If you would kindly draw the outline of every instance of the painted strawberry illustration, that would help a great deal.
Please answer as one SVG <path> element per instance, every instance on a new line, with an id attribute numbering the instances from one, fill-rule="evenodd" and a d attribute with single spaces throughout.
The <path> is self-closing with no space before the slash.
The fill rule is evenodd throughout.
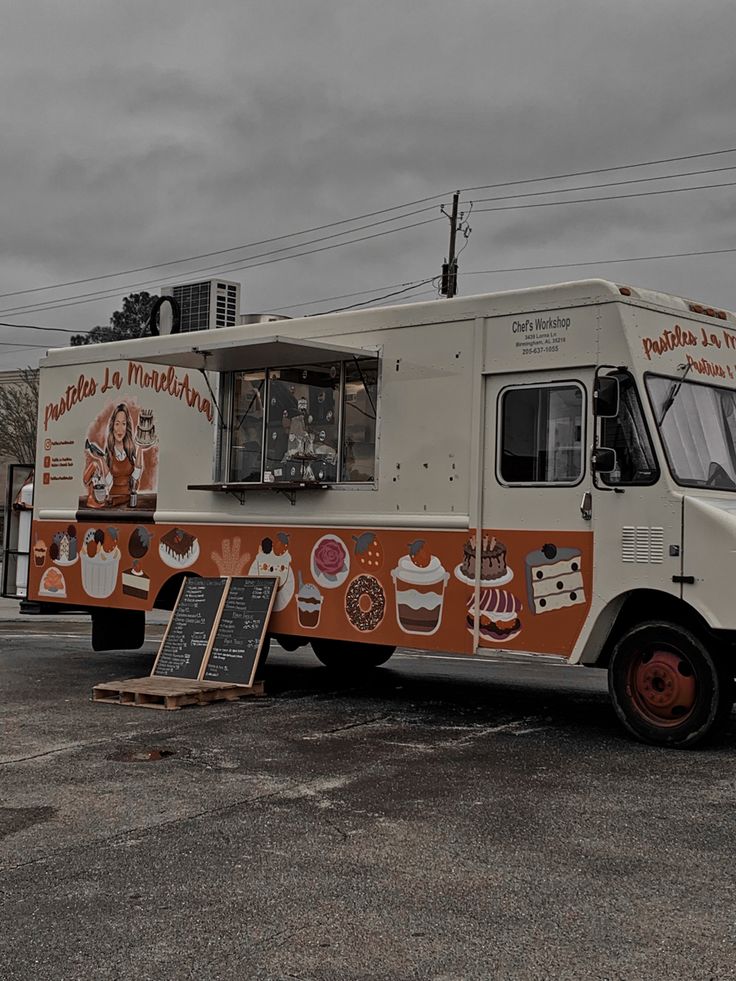
<path id="1" fill-rule="evenodd" d="M 426 546 L 426 541 L 417 539 L 409 544 L 409 556 L 413 564 L 419 568 L 425 568 L 430 565 L 431 557 L 431 553 Z"/>
<path id="2" fill-rule="evenodd" d="M 381 567 L 383 560 L 383 548 L 373 532 L 368 531 L 356 536 L 352 536 L 354 542 L 356 543 L 354 551 L 360 565 L 368 569 L 377 569 Z"/>

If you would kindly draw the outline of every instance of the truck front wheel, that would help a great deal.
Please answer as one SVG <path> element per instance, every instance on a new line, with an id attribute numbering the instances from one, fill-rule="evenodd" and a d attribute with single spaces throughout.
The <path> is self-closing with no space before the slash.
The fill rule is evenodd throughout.
<path id="1" fill-rule="evenodd" d="M 674 623 L 652 621 L 634 627 L 621 636 L 613 650 L 608 671 L 609 692 L 617 715 L 626 728 L 639 739 L 654 744 L 685 748 L 694 746 L 716 733 L 728 718 L 733 702 L 733 665 L 727 665 L 711 652 L 695 634 Z"/>
<path id="2" fill-rule="evenodd" d="M 358 672 L 379 666 L 389 660 L 395 651 L 395 646 L 357 643 L 318 638 L 314 638 L 311 643 L 315 655 L 322 664 L 331 670 L 346 673 Z"/>

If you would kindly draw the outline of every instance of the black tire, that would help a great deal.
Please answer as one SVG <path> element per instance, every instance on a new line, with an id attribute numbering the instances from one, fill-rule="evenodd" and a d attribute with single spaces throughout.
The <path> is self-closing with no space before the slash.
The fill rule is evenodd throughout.
<path id="1" fill-rule="evenodd" d="M 396 650 L 395 646 L 357 643 L 318 638 L 314 638 L 311 643 L 315 655 L 324 666 L 333 671 L 345 674 L 364 671 L 386 663 Z"/>
<path id="2" fill-rule="evenodd" d="M 719 652 L 709 649 L 697 635 L 674 623 L 653 621 L 638 625 L 624 633 L 614 647 L 608 669 L 609 690 L 616 714 L 627 729 L 640 740 L 657 745 L 690 748 L 717 734 L 729 717 L 734 695 L 733 665 L 726 663 Z"/>

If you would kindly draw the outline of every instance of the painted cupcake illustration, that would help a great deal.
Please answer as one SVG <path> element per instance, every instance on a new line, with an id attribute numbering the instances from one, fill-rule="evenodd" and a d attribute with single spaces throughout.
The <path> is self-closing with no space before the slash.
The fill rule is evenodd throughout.
<path id="1" fill-rule="evenodd" d="M 424 540 L 417 539 L 409 544 L 408 554 L 400 558 L 396 567 L 391 573 L 395 586 L 397 619 L 400 627 L 405 633 L 428 635 L 434 634 L 439 628 L 441 623 L 445 589 L 449 576 L 438 557 L 431 554 Z"/>
<path id="2" fill-rule="evenodd" d="M 301 626 L 310 629 L 316 628 L 319 623 L 323 600 L 323 596 L 317 587 L 313 583 L 305 582 L 300 571 L 298 575 L 299 588 L 297 594 L 298 619 Z"/>
<path id="3" fill-rule="evenodd" d="M 116 528 L 90 529 L 85 534 L 81 553 L 82 587 L 88 595 L 97 598 L 106 598 L 114 592 L 117 582 L 121 554 L 118 544 L 118 532 Z"/>

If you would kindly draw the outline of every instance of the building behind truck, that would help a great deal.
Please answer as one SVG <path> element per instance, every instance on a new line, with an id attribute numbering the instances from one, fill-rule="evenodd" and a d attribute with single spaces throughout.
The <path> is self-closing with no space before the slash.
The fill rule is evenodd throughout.
<path id="1" fill-rule="evenodd" d="M 564 662 L 607 669 L 613 704 L 620 719 L 639 739 L 688 747 L 713 734 L 729 715 L 733 699 L 733 559 L 736 543 L 736 317 L 677 297 L 593 280 L 546 287 L 269 323 L 245 324 L 51 352 L 43 362 L 28 598 L 90 610 L 96 650 L 142 644 L 145 610 L 171 609 L 184 576 L 275 575 L 280 582 L 270 629 L 290 649 L 309 642 L 323 664 L 345 670 L 385 663 L 397 646 L 464 654 L 552 655 Z"/>

